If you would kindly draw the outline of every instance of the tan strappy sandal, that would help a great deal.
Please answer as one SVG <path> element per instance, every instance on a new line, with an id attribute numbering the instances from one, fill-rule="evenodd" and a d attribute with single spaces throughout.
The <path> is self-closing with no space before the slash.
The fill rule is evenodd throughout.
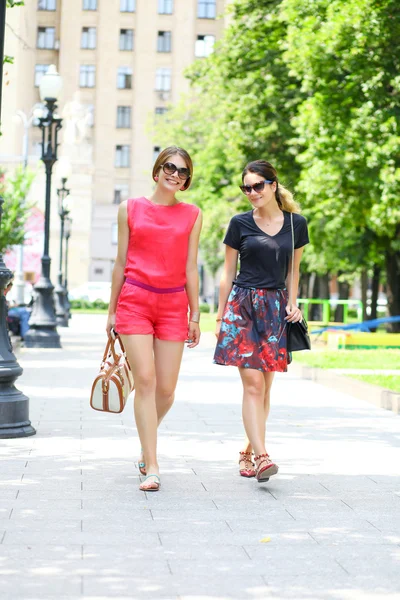
<path id="1" fill-rule="evenodd" d="M 240 468 L 240 476 L 248 478 L 255 477 L 256 473 L 254 464 L 252 460 L 252 452 L 247 452 L 239 451 L 239 467 L 242 462 L 244 468 Z"/>

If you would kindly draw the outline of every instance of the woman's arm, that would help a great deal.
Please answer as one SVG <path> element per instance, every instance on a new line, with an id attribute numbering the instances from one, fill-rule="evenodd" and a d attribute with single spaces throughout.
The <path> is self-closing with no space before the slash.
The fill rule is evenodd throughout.
<path id="1" fill-rule="evenodd" d="M 227 245 L 225 247 L 225 260 L 220 282 L 219 297 L 219 302 L 217 314 L 217 322 L 215 334 L 218 337 L 220 329 L 222 317 L 224 312 L 225 306 L 232 288 L 233 281 L 237 273 L 238 253 L 239 251 Z"/>
<path id="2" fill-rule="evenodd" d="M 292 268 L 292 259 L 290 257 L 288 275 L 286 281 L 286 285 L 289 296 L 289 301 L 286 310 L 287 314 L 286 321 L 291 322 L 302 321 L 302 314 L 300 310 L 297 306 L 297 300 L 299 281 L 299 272 L 301 259 L 304 247 L 295 249 L 294 254 L 294 264 L 293 283 L 291 274 Z"/>
<path id="3" fill-rule="evenodd" d="M 127 201 L 125 201 L 120 204 L 118 212 L 118 248 L 117 255 L 113 270 L 112 277 L 111 293 L 108 314 L 107 326 L 106 327 L 107 335 L 110 335 L 110 331 L 115 325 L 115 316 L 118 298 L 124 282 L 124 273 L 129 241 L 129 229 L 127 215 Z"/>
<path id="4" fill-rule="evenodd" d="M 189 239 L 187 263 L 186 264 L 186 291 L 188 298 L 190 312 L 188 338 L 190 341 L 187 347 L 192 348 L 198 345 L 200 339 L 199 316 L 200 318 L 199 307 L 199 284 L 197 258 L 200 234 L 202 226 L 202 214 L 200 210 L 191 232 Z"/>

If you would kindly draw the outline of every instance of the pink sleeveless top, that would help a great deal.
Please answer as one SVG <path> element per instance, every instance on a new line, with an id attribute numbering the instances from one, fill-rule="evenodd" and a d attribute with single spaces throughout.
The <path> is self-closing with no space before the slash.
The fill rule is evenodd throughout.
<path id="1" fill-rule="evenodd" d="M 199 212 L 198 206 L 181 202 L 171 206 L 157 205 L 144 197 L 135 199 L 129 199 L 127 204 L 128 222 L 130 233 L 126 264 L 124 273 L 125 277 L 158 288 L 170 288 L 186 285 L 186 267 L 189 237 Z"/>

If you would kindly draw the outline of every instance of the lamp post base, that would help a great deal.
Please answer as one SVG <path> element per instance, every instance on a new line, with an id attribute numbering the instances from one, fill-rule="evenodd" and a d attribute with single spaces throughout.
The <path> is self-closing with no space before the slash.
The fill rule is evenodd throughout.
<path id="1" fill-rule="evenodd" d="M 56 327 L 57 323 L 54 308 L 53 292 L 54 288 L 48 276 L 43 274 L 34 288 L 34 299 L 32 311 L 29 323 L 29 329 L 24 337 L 25 347 L 32 348 L 38 347 L 43 348 L 61 348 L 61 341 Z M 41 259 L 44 266 L 43 271 L 49 270 L 50 259 L 47 257 Z"/>
<path id="2" fill-rule="evenodd" d="M 60 337 L 55 327 L 48 327 L 42 326 L 37 328 L 31 327 L 25 336 L 24 341 L 25 347 L 30 348 L 61 348 L 61 342 Z"/>
<path id="3" fill-rule="evenodd" d="M 63 285 L 59 281 L 54 291 L 55 299 L 55 309 L 56 319 L 57 325 L 64 327 L 68 327 L 68 316 L 66 302 L 66 291 Z"/>
<path id="4" fill-rule="evenodd" d="M 14 387 L 5 391 L 6 393 L 0 395 L 0 439 L 6 439 L 26 437 L 35 435 L 36 431 L 31 424 L 29 417 L 29 399 L 21 392 Z"/>

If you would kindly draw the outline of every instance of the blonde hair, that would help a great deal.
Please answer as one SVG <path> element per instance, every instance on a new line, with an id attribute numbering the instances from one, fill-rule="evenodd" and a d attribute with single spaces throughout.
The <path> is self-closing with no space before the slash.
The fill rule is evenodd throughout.
<path id="1" fill-rule="evenodd" d="M 268 180 L 276 182 L 276 188 L 275 195 L 277 203 L 282 210 L 293 213 L 300 213 L 301 211 L 299 204 L 294 199 L 293 195 L 289 190 L 279 183 L 276 170 L 269 162 L 262 160 L 256 160 L 247 164 L 242 173 L 242 183 L 247 173 L 255 173 Z"/>
<path id="2" fill-rule="evenodd" d="M 154 181 L 156 181 L 155 177 L 157 176 L 159 172 L 162 165 L 167 162 L 170 157 L 177 154 L 183 158 L 190 172 L 190 176 L 185 182 L 183 189 L 186 190 L 190 187 L 192 181 L 193 171 L 193 163 L 191 158 L 187 151 L 182 148 L 175 146 L 170 146 L 163 150 L 159 155 L 153 167 L 152 176 Z"/>

